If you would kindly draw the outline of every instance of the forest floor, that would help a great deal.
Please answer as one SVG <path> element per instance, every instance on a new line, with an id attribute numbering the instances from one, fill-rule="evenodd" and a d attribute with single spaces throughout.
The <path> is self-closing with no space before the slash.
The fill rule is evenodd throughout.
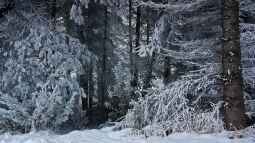
<path id="1" fill-rule="evenodd" d="M 180 133 L 172 134 L 166 137 L 151 137 L 147 138 L 140 136 L 131 136 L 130 133 L 131 129 L 127 129 L 119 131 L 112 131 L 112 128 L 108 127 L 109 128 L 105 128 L 97 130 L 96 129 L 92 130 L 76 131 L 63 135 L 55 135 L 49 132 L 44 131 L 44 132 L 31 133 L 23 135 L 13 135 L 8 134 L 0 135 L 0 143 L 255 143 L 255 136 L 253 135 L 245 136 L 242 138 L 229 139 L 229 133 L 225 132 L 217 134 L 202 134 Z"/>

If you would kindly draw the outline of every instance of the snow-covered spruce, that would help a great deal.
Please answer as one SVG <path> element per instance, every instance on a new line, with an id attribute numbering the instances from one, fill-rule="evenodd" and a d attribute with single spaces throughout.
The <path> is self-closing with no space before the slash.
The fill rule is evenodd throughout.
<path id="1" fill-rule="evenodd" d="M 88 51 L 85 46 L 81 44 L 78 40 L 71 37 L 65 34 L 56 32 L 49 31 L 49 28 L 40 21 L 40 17 L 30 15 L 30 21 L 26 22 L 19 19 L 10 18 L 4 29 L 3 33 L 8 36 L 10 29 L 16 26 L 22 26 L 20 32 L 14 37 L 9 37 L 8 42 L 3 53 L 5 61 L 3 61 L 4 65 L 4 69 L 0 77 L 1 84 L 0 95 L 0 130 L 4 132 L 8 131 L 21 132 L 28 132 L 32 130 L 39 130 L 50 129 L 61 132 L 80 128 L 81 122 L 86 122 L 86 118 L 81 119 L 83 115 L 81 109 L 80 98 L 85 94 L 81 89 L 77 78 L 83 71 L 82 65 L 90 63 L 91 59 L 96 60 L 95 56 Z M 21 25 L 23 21 L 25 25 Z M 72 126 L 67 125 L 72 124 Z"/>

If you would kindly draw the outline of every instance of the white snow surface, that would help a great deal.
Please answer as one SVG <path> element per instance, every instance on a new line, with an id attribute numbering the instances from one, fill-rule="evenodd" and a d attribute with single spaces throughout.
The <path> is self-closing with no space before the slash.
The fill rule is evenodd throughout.
<path id="1" fill-rule="evenodd" d="M 0 143 L 255 143 L 255 136 L 247 136 L 240 138 L 229 139 L 229 133 L 225 132 L 217 134 L 206 134 L 184 133 L 178 133 L 172 134 L 166 137 L 152 137 L 146 138 L 143 136 L 135 136 L 131 134 L 131 129 L 126 129 L 119 131 L 112 131 L 112 127 L 107 127 L 107 128 L 80 131 L 74 131 L 70 133 L 63 135 L 57 135 L 47 131 L 41 132 L 32 133 L 21 135 L 12 135 L 8 134 L 0 135 Z"/>

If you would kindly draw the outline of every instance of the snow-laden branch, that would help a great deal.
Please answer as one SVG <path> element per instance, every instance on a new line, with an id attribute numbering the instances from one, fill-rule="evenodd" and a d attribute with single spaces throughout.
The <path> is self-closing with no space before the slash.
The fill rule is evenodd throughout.
<path id="1" fill-rule="evenodd" d="M 164 10 L 168 12 L 175 13 L 186 11 L 190 11 L 194 10 L 194 6 L 195 7 L 206 5 L 208 4 L 208 0 L 195 0 L 195 2 L 193 1 L 188 2 L 190 3 L 174 4 L 169 3 L 167 4 L 160 4 L 153 2 L 150 0 L 146 2 L 142 1 L 138 1 L 138 6 L 150 7 L 151 8 L 160 10 Z"/>
<path id="2" fill-rule="evenodd" d="M 199 111 L 194 107 L 198 106 L 203 94 L 206 94 L 206 92 L 200 92 L 205 91 L 212 87 L 218 80 L 211 80 L 212 77 L 208 76 L 203 76 L 205 77 L 195 80 L 191 79 L 181 80 L 176 81 L 165 87 L 162 82 L 154 81 L 154 85 L 145 97 L 141 97 L 137 102 L 132 102 L 133 108 L 129 110 L 126 116 L 125 120 L 123 120 L 122 125 L 126 127 L 130 127 L 144 130 L 145 134 L 150 135 L 156 135 L 160 134 L 164 135 L 165 131 L 169 130 L 173 132 L 189 132 L 193 131 L 198 132 L 217 132 L 222 130 L 223 126 L 221 118 L 219 114 L 219 110 L 222 102 L 216 103 L 211 103 L 212 111 Z M 202 95 L 200 96 L 196 96 L 196 98 L 192 103 L 188 98 L 190 93 Z M 152 130 L 147 130 L 149 128 Z"/>

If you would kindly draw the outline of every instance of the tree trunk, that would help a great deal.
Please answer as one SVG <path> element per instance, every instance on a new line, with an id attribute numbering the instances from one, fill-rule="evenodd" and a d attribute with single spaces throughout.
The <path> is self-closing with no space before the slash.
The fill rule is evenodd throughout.
<path id="1" fill-rule="evenodd" d="M 108 13 L 107 6 L 104 6 L 104 18 L 105 16 L 104 25 L 104 33 L 103 48 L 102 63 L 102 67 L 101 84 L 101 94 L 99 95 L 100 97 L 99 103 L 99 107 L 101 111 L 102 115 L 102 121 L 104 121 L 108 118 L 107 117 L 106 109 L 104 104 L 106 99 L 107 93 L 106 78 L 104 77 L 108 76 L 106 74 L 106 70 L 107 54 L 106 52 L 107 48 L 107 35 L 108 19 Z"/>
<path id="2" fill-rule="evenodd" d="M 56 29 L 56 20 L 57 6 L 57 1 L 55 0 L 51 0 L 49 1 L 50 11 L 50 15 L 51 25 L 51 29 L 54 30 Z"/>
<path id="3" fill-rule="evenodd" d="M 155 57 L 155 52 L 153 52 L 152 55 L 147 57 L 148 62 L 147 63 L 147 71 L 145 79 L 144 88 L 145 89 L 150 88 L 151 86 L 151 82 L 153 75 L 152 76 L 153 72 L 153 68 Z M 150 41 L 150 21 L 149 17 L 150 19 L 149 15 L 146 20 L 146 44 L 149 45 Z M 147 13 L 149 13 L 149 9 L 147 9 Z"/>
<path id="4" fill-rule="evenodd" d="M 134 93 L 138 85 L 138 71 L 136 61 L 136 54 L 133 54 L 132 52 L 133 58 L 133 74 L 131 76 L 131 87 L 133 88 L 132 90 L 132 94 L 130 95 L 134 96 L 135 95 Z M 137 49 L 140 45 L 140 37 L 141 21 L 141 6 L 139 6 L 137 7 L 136 20 L 136 35 L 135 46 Z"/>
<path id="5" fill-rule="evenodd" d="M 89 81 L 88 90 L 88 109 L 91 109 L 92 107 L 93 102 L 92 99 L 94 95 L 94 87 L 93 72 L 93 64 L 92 57 L 90 62 L 89 69 L 89 78 L 88 83 Z"/>
<path id="6" fill-rule="evenodd" d="M 130 62 L 130 69 L 131 79 L 131 83 L 132 83 L 134 72 L 134 60 L 133 62 L 134 58 L 133 51 L 133 46 L 132 41 L 133 43 L 132 34 L 132 0 L 129 0 L 129 18 L 128 16 L 129 20 L 129 48 L 130 52 L 129 50 Z M 132 84 L 131 85 L 132 87 Z"/>
<path id="7" fill-rule="evenodd" d="M 87 95 L 88 93 L 87 104 L 87 112 L 88 122 L 90 123 L 92 119 L 91 116 L 92 118 L 92 114 L 91 110 L 92 112 L 93 99 L 92 101 L 94 94 L 94 87 L 93 72 L 93 63 L 92 58 L 90 58 L 90 62 L 88 74 L 88 88 Z"/>
<path id="8" fill-rule="evenodd" d="M 87 115 L 86 115 L 88 118 L 88 124 L 93 123 L 92 119 L 93 121 L 92 115 L 93 117 L 92 110 L 93 100 L 92 100 L 94 96 L 95 89 L 94 88 L 95 84 L 93 76 L 94 70 L 94 64 L 95 64 L 93 60 L 92 55 L 90 58 L 90 62 L 87 67 L 84 68 L 84 70 L 88 69 L 87 72 L 87 84 L 86 88 L 85 86 L 82 88 L 86 89 L 86 92 L 87 96 L 86 101 L 85 101 L 87 106 L 86 107 Z M 82 43 L 86 43 L 87 46 L 90 50 L 91 48 L 91 46 L 89 41 L 89 37 L 91 34 L 91 28 L 90 30 L 91 24 L 90 19 L 92 18 L 91 13 L 93 12 L 93 8 L 91 8 L 91 2 L 89 2 L 88 7 L 83 9 L 84 11 L 84 16 L 83 14 L 85 21 L 86 19 L 85 25 L 81 26 L 80 27 L 78 32 L 79 32 L 80 39 Z M 82 32 L 85 31 L 85 34 Z"/>
<path id="9" fill-rule="evenodd" d="M 238 130 L 247 127 L 247 117 L 245 114 L 245 110 L 243 94 L 242 86 L 241 63 L 240 35 L 239 24 L 239 2 L 236 0 L 224 0 L 223 16 L 223 34 L 224 38 L 223 47 L 223 66 L 224 86 L 223 90 L 224 106 L 224 116 L 225 128 L 228 130 Z"/>
<path id="10" fill-rule="evenodd" d="M 171 71 L 171 58 L 169 57 L 165 57 L 164 61 L 164 65 L 163 78 L 164 85 L 166 85 L 170 83 L 172 78 Z"/>
<path id="11" fill-rule="evenodd" d="M 137 15 L 136 20 L 136 42 L 135 40 L 136 44 L 136 48 L 140 46 L 140 36 L 141 22 L 141 6 L 139 6 L 138 5 L 137 10 L 136 17 Z"/>

